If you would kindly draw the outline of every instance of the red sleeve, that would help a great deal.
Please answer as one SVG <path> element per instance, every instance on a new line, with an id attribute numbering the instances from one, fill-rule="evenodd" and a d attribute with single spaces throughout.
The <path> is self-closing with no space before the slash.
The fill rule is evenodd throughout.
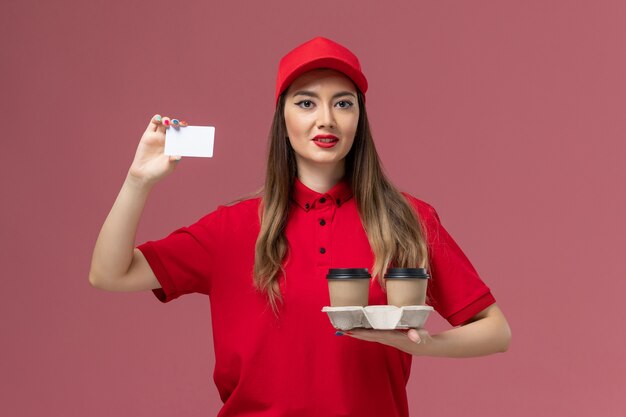
<path id="1" fill-rule="evenodd" d="M 203 217 L 195 223 L 178 229 L 162 239 L 154 241 L 148 241 L 137 246 L 146 259 L 162 287 L 152 290 L 154 294 L 161 302 L 165 303 L 185 294 L 196 293 L 209 294 L 216 263 L 220 258 L 218 253 L 221 227 L 220 216 L 220 208 Z"/>
<path id="2" fill-rule="evenodd" d="M 496 302 L 489 288 L 482 280 L 468 258 L 453 238 L 443 226 L 435 209 L 427 203 L 410 196 L 410 200 L 418 212 L 420 219 L 426 230 L 430 261 L 430 272 L 431 278 L 428 283 L 427 292 L 429 302 L 437 312 L 453 326 L 461 325 L 478 313 Z"/>

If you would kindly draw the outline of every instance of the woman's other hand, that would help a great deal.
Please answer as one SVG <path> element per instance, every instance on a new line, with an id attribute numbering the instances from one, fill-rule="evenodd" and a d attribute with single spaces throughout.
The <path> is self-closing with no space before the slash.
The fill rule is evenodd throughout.
<path id="1" fill-rule="evenodd" d="M 422 348 L 432 340 L 428 330 L 422 328 L 418 329 L 398 330 L 382 330 L 357 328 L 343 333 L 358 339 L 385 344 L 396 348 L 412 355 L 419 355 Z"/>
<path id="2" fill-rule="evenodd" d="M 176 119 L 155 115 L 150 121 L 140 140 L 134 159 L 128 173 L 130 178 L 140 183 L 148 185 L 152 185 L 173 172 L 177 164 L 180 160 L 181 156 L 169 156 L 164 154 L 166 128 L 184 128 L 187 124 Z"/>
<path id="3" fill-rule="evenodd" d="M 379 330 L 353 329 L 346 333 L 353 337 L 369 341 L 373 341 L 393 346 L 405 352 L 420 356 L 431 356 L 455 358 L 475 357 L 508 351 L 511 341 L 511 331 L 507 321 L 502 312 L 496 304 L 492 304 L 478 313 L 468 320 L 464 324 L 431 336 L 425 329 L 409 330 Z"/>

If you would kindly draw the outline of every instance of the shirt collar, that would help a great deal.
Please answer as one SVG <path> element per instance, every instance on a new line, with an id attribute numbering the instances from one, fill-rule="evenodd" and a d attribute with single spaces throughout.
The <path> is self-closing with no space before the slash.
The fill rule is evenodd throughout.
<path id="1" fill-rule="evenodd" d="M 352 191 L 348 181 L 345 178 L 339 181 L 338 183 L 325 193 L 319 193 L 309 188 L 305 185 L 296 177 L 293 185 L 291 199 L 297 204 L 306 211 L 312 209 L 321 204 L 326 204 L 330 199 L 329 203 L 340 206 L 352 197 Z"/>

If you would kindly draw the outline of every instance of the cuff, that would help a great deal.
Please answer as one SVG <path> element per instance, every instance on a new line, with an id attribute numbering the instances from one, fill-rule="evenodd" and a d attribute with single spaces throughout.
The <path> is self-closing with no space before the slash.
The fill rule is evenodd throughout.
<path id="1" fill-rule="evenodd" d="M 462 324 L 469 320 L 472 317 L 489 306 L 497 302 L 491 292 L 486 293 L 465 307 L 453 314 L 445 319 L 453 326 L 457 326 Z"/>
<path id="2" fill-rule="evenodd" d="M 158 300 L 164 303 L 171 301 L 179 296 L 178 292 L 169 274 L 165 268 L 158 255 L 150 241 L 143 244 L 136 247 L 138 248 L 143 254 L 154 273 L 162 288 L 152 289 L 153 294 L 157 297 Z"/>

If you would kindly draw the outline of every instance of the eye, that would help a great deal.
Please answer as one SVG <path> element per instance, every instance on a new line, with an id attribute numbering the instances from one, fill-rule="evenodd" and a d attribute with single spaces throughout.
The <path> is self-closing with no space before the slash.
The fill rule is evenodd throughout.
<path id="1" fill-rule="evenodd" d="M 353 104 L 351 101 L 345 100 L 341 100 L 343 101 L 340 101 L 336 104 L 341 108 L 348 108 L 353 106 Z"/>
<path id="2" fill-rule="evenodd" d="M 313 104 L 311 100 L 303 100 L 294 104 L 302 108 L 310 108 L 312 105 Z"/>

